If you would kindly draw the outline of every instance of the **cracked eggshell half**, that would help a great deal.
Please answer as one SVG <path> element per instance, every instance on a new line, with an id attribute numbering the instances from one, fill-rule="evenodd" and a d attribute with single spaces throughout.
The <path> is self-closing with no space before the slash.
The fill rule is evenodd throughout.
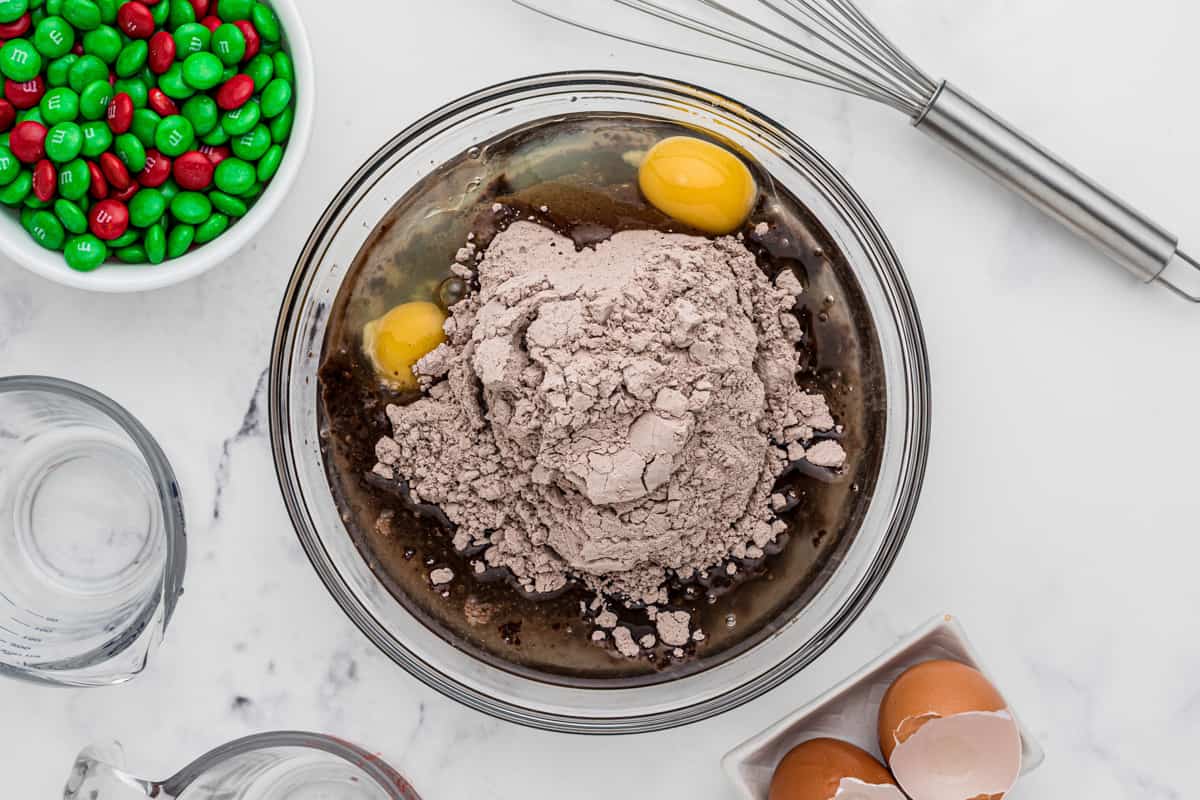
<path id="1" fill-rule="evenodd" d="M 820 738 L 803 743 L 789 752 L 776 768 L 769 792 L 769 800 L 906 800 L 887 769 L 867 752 L 851 744 L 836 739 Z"/>
<path id="2" fill-rule="evenodd" d="M 1019 728 L 1002 696 L 979 671 L 955 661 L 929 661 L 907 670 L 891 685 L 880 706 L 879 735 L 881 749 L 897 781 L 912 800 L 1003 800 L 1020 776 L 1022 746 Z"/>

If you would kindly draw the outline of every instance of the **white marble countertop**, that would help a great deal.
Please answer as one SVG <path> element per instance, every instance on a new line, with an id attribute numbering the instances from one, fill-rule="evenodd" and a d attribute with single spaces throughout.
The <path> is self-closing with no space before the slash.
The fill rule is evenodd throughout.
<path id="1" fill-rule="evenodd" d="M 164 648 L 147 674 L 123 688 L 71 692 L 0 683 L 0 749 L 6 797 L 56 798 L 76 750 L 93 741 L 122 740 L 134 770 L 161 777 L 217 743 L 263 729 L 302 728 L 336 733 L 382 752 L 430 799 L 530 800 L 665 797 L 714 800 L 733 796 L 719 770 L 719 755 L 860 666 L 900 635 L 940 612 L 956 613 L 1049 755 L 1045 767 L 1021 784 L 1014 797 L 1188 797 L 1200 730 L 1200 640 L 1194 615 L 1200 604 L 1200 493 L 1197 489 L 1200 312 L 1159 289 L 1140 287 L 1080 243 L 922 138 L 891 111 L 780 80 L 737 74 L 580 36 L 528 16 L 501 0 L 321 3 L 302 0 L 319 64 L 319 120 L 301 186 L 252 247 L 200 280 L 152 295 L 108 297 L 63 290 L 0 258 L 0 374 L 44 373 L 90 384 L 126 405 L 156 434 L 175 467 L 185 494 L 191 548 L 186 590 Z M 703 725 L 647 737 L 598 740 L 550 735 L 498 723 L 433 694 L 378 654 L 331 601 L 300 550 L 278 495 L 261 411 L 267 358 L 278 302 L 302 240 L 345 177 L 382 142 L 431 108 L 487 83 L 555 68 L 634 68 L 682 77 L 734 95 L 794 127 L 842 170 L 876 213 L 904 262 L 924 317 L 932 358 L 936 410 L 931 464 L 920 512 L 896 567 L 859 623 L 814 666 L 765 699 Z M 875 2 L 866 5 L 919 63 L 954 80 L 1178 230 L 1199 236 L 1194 187 L 1200 183 L 1200 114 L 1191 101 L 1200 6 L 1185 0 L 1020 0 Z"/>

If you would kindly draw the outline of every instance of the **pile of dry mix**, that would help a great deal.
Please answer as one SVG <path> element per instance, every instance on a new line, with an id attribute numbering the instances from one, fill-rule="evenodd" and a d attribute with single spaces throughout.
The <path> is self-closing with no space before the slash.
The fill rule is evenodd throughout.
<path id="1" fill-rule="evenodd" d="M 454 306 L 446 326 L 448 341 L 416 365 L 425 396 L 410 405 L 387 408 L 395 433 L 377 443 L 378 475 L 407 483 L 413 501 L 437 505 L 455 526 L 455 547 L 482 553 L 474 568 L 507 567 L 529 594 L 554 593 L 576 578 L 602 597 L 649 608 L 662 642 L 676 647 L 698 637 L 685 612 L 660 611 L 671 575 L 686 579 L 733 558 L 755 558 L 787 526 L 774 515 L 784 500 L 771 490 L 789 464 L 804 458 L 821 467 L 840 468 L 847 455 L 835 441 L 812 441 L 835 425 L 824 397 L 803 391 L 795 381 L 800 326 L 791 311 L 802 288 L 793 274 L 785 271 L 773 286 L 742 241 L 643 231 L 620 232 L 594 249 L 577 250 L 571 240 L 533 222 L 517 222 L 493 239 L 486 252 L 461 251 L 457 270 L 477 278 L 479 290 Z M 596 623 L 611 630 L 619 651 L 632 656 L 654 641 L 636 642 L 606 609 Z M 454 579 L 439 573 L 438 584 Z"/>

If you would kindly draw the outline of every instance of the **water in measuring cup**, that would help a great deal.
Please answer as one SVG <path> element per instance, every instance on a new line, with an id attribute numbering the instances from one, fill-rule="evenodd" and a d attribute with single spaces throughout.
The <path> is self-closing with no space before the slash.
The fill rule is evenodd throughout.
<path id="1" fill-rule="evenodd" d="M 113 646 L 112 637 L 119 631 L 141 630 L 133 616 L 143 613 L 162 573 L 165 551 L 161 504 L 144 457 L 126 435 L 85 424 L 51 426 L 18 439 L 10 433 L 3 445 L 0 477 L 0 654 L 30 666 L 78 658 L 90 651 Z"/>
<path id="2" fill-rule="evenodd" d="M 389 800 L 389 795 L 374 781 L 352 764 L 334 756 L 318 752 L 289 755 L 268 751 L 243 755 L 199 778 L 178 796 L 178 800 Z"/>

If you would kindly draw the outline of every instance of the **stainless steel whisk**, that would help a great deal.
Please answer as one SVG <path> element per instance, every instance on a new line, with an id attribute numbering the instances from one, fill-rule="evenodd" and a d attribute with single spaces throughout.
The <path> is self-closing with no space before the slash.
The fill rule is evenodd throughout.
<path id="1" fill-rule="evenodd" d="M 722 0 L 583 0 L 588 12 L 571 14 L 562 0 L 547 8 L 535 0 L 512 0 L 519 5 L 575 27 L 658 50 L 824 86 L 891 106 L 909 116 L 914 125 L 1087 239 L 1144 282 L 1160 282 L 1189 301 L 1200 303 L 1200 262 L 1180 250 L 1178 238 L 1002 120 L 949 82 L 936 82 L 904 55 L 851 0 L 747 0 L 738 7 Z M 590 22 L 586 16 L 621 7 L 699 36 L 708 46 L 693 48 L 652 41 Z M 716 46 L 731 46 L 741 51 L 742 58 L 721 55 Z M 761 56 L 765 63 L 746 63 L 748 52 Z"/>

